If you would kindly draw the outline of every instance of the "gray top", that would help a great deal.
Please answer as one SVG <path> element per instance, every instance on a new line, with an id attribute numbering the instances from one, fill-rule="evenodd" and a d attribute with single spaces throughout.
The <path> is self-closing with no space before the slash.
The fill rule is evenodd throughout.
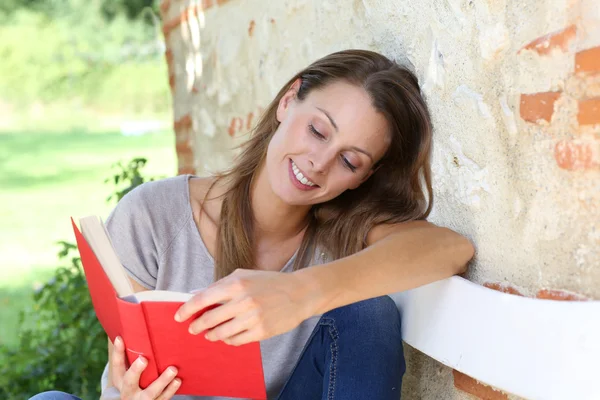
<path id="1" fill-rule="evenodd" d="M 214 261 L 203 241 L 193 218 L 190 199 L 189 180 L 192 175 L 182 175 L 145 183 L 137 187 L 121 199 L 106 221 L 106 225 L 117 254 L 131 277 L 146 288 L 187 292 L 206 287 L 213 282 Z M 291 373 L 307 340 L 319 319 L 319 314 L 308 319 L 291 331 L 260 342 L 268 399 L 275 398 Z M 225 400 L 221 397 L 174 396 L 180 400 Z M 296 254 L 282 268 L 281 272 L 291 272 Z M 323 263 L 321 256 L 314 255 L 311 265 Z M 107 376 L 107 368 L 102 378 L 104 389 Z M 108 393 L 103 393 L 103 398 L 112 398 Z"/>

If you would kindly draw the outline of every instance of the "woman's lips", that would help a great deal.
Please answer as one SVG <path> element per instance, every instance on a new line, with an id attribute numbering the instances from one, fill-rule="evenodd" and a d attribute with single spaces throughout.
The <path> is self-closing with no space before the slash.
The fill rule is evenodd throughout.
<path id="1" fill-rule="evenodd" d="M 296 187 L 301 190 L 307 191 L 315 189 L 319 188 L 318 187 L 317 185 L 313 186 L 304 185 L 304 184 L 297 179 L 293 171 L 292 165 L 292 161 L 290 158 L 288 167 L 290 179 L 295 187 Z"/>

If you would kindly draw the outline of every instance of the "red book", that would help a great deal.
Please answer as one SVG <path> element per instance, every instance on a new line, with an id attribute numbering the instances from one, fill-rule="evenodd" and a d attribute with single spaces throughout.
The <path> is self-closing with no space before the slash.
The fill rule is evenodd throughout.
<path id="1" fill-rule="evenodd" d="M 103 256 L 98 257 L 92 249 L 94 247 L 97 253 L 100 246 L 91 246 L 71 219 L 89 290 L 96 315 L 111 341 L 118 336 L 122 337 L 126 348 L 127 359 L 130 364 L 142 354 L 149 362 L 140 379 L 140 386 L 144 388 L 154 381 L 169 366 L 177 367 L 181 385 L 176 394 L 203 396 L 218 396 L 257 399 L 266 399 L 266 391 L 259 342 L 238 346 L 227 345 L 221 341 L 213 342 L 206 340 L 203 333 L 192 336 L 188 331 L 189 324 L 212 306 L 198 312 L 195 316 L 182 323 L 174 321 L 175 312 L 191 294 L 160 291 L 139 292 L 126 296 L 118 295 L 114 283 L 114 273 L 100 263 L 99 259 L 106 260 Z M 104 226 L 98 218 L 98 223 Z"/>

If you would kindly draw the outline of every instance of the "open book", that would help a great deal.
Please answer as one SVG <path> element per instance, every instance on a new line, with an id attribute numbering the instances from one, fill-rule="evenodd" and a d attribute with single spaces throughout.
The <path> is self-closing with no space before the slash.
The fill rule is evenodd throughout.
<path id="1" fill-rule="evenodd" d="M 178 376 L 182 382 L 177 394 L 204 396 L 219 396 L 258 399 L 267 399 L 259 342 L 238 346 L 231 346 L 221 342 L 212 342 L 205 339 L 203 334 L 191 335 L 188 331 L 189 324 L 204 312 L 217 306 L 212 306 L 200 311 L 188 320 L 181 323 L 174 321 L 174 314 L 181 305 L 190 298 L 192 294 L 166 291 L 154 291 L 134 292 L 126 272 L 119 260 L 103 222 L 96 215 L 79 219 L 81 233 L 72 218 L 71 219 L 92 302 L 98 319 L 112 342 L 116 336 L 121 336 L 125 344 L 128 362 L 131 363 L 142 354 L 149 362 L 140 379 L 140 385 L 143 389 L 153 382 L 169 366 L 178 367 Z"/>

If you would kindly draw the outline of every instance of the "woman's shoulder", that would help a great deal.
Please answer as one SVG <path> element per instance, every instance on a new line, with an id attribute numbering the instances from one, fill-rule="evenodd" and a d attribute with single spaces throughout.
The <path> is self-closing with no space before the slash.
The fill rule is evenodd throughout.
<path id="1" fill-rule="evenodd" d="M 156 212 L 162 209 L 171 213 L 178 209 L 189 209 L 188 180 L 190 175 L 180 175 L 172 177 L 164 178 L 145 182 L 135 187 L 120 200 L 117 206 L 123 206 L 132 208 L 132 210 L 147 211 L 151 210 Z"/>
<path id="2" fill-rule="evenodd" d="M 107 219 L 107 225 L 138 225 L 150 234 L 154 231 L 163 231 L 162 233 L 167 235 L 174 229 L 181 225 L 185 220 L 191 216 L 188 189 L 188 183 L 189 175 L 181 175 L 145 182 L 137 186 L 125 195 L 117 204 Z"/>

